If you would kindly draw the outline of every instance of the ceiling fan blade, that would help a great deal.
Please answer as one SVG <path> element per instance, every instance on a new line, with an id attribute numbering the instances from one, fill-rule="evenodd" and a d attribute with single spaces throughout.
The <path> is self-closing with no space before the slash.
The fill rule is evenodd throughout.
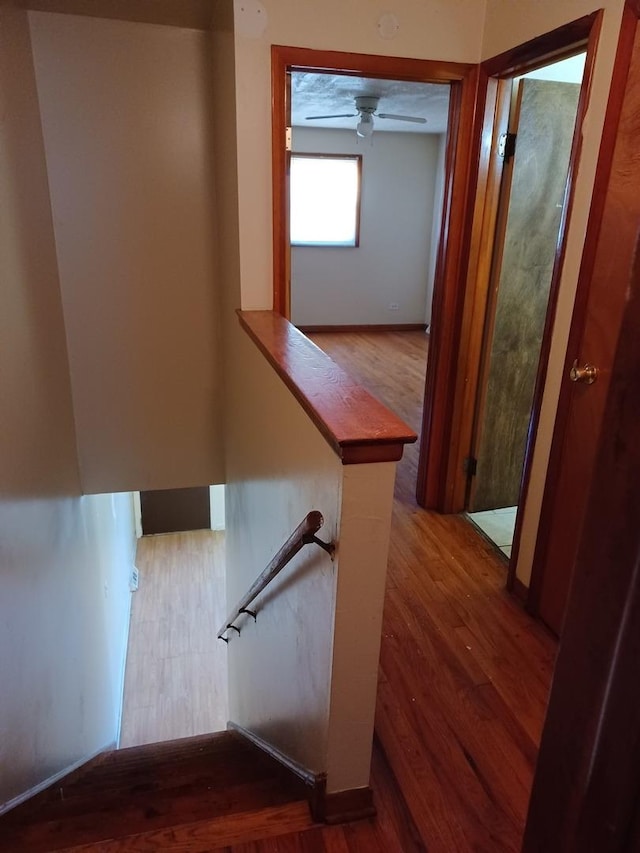
<path id="1" fill-rule="evenodd" d="M 404 121 L 423 124 L 427 122 L 427 119 L 420 117 L 416 117 L 399 115 L 383 113 L 378 113 L 377 117 L 384 119 L 389 119 L 393 120 Z"/>
<path id="2" fill-rule="evenodd" d="M 350 117 L 348 118 L 354 117 L 358 115 L 358 113 L 352 114 L 321 115 L 319 116 L 309 116 L 305 117 L 305 120 L 315 120 L 328 119 L 345 118 Z"/>

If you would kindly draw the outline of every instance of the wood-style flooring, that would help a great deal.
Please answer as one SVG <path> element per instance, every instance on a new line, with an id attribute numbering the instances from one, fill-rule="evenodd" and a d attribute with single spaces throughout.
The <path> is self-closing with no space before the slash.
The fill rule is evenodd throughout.
<path id="1" fill-rule="evenodd" d="M 136 561 L 139 573 L 139 589 L 133 596 L 125 684 L 120 746 L 127 747 L 193 736 L 225 729 L 228 717 L 226 659 L 225 645 L 216 639 L 216 632 L 225 616 L 224 555 L 224 534 L 206 529 L 192 532 L 146 536 L 139 540 Z"/>
<path id="2" fill-rule="evenodd" d="M 421 426 L 429 336 L 423 331 L 405 331 L 407 332 L 311 333 L 306 335 L 322 349 L 339 365 L 355 378 L 358 383 L 398 415 L 419 434 Z M 418 470 L 419 442 L 405 446 L 403 456 L 397 466 L 396 489 L 396 499 L 407 505 L 415 505 L 415 490 Z"/>
<path id="3" fill-rule="evenodd" d="M 397 474 L 382 640 L 376 731 L 422 843 L 431 853 L 519 851 L 556 651 L 556 641 L 542 625 L 534 621 L 505 590 L 506 566 L 493 547 L 463 516 L 444 516 L 418 508 L 415 499 L 418 446 L 407 448 Z M 422 332 L 326 333 L 309 335 L 329 355 L 418 432 L 421 422 L 428 339 Z"/>
<path id="4" fill-rule="evenodd" d="M 416 446 L 408 449 L 398 468 L 383 629 L 372 776 L 378 818 L 338 827 L 312 826 L 289 831 L 285 820 L 279 836 L 207 849 L 238 853 L 412 853 L 417 850 L 432 853 L 499 853 L 519 850 L 557 644 L 543 626 L 531 619 L 505 590 L 505 565 L 493 548 L 463 517 L 433 514 L 418 507 L 414 497 L 418 453 Z M 417 430 L 420 425 L 428 337 L 420 333 L 348 333 L 316 334 L 309 336 L 365 386 Z M 157 558 L 169 537 L 154 538 Z M 183 851 L 205 850 L 184 844 Z"/>

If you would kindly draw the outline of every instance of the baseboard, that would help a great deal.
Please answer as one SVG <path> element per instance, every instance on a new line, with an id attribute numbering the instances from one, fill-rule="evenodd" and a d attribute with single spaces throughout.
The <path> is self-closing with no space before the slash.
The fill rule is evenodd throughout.
<path id="1" fill-rule="evenodd" d="M 371 788 L 367 787 L 352 789 L 334 793 L 325 793 L 319 805 L 319 811 L 313 815 L 318 820 L 330 824 L 336 824 L 349 822 L 375 816 L 376 810 L 373 801 L 373 793 Z"/>
<path id="2" fill-rule="evenodd" d="M 228 722 L 227 728 L 273 758 L 295 775 L 309 788 L 309 807 L 314 821 L 332 824 L 337 824 L 374 816 L 376 812 L 373 802 L 373 794 L 370 787 L 354 789 L 328 794 L 326 790 L 326 774 L 310 771 L 256 734 L 233 722 Z"/>
<path id="3" fill-rule="evenodd" d="M 326 778 L 325 774 L 318 774 L 306 768 L 288 756 L 276 747 L 266 741 L 251 731 L 236 723 L 229 721 L 226 728 L 245 739 L 277 761 L 311 788 L 321 787 L 324 783 Z"/>
<path id="4" fill-rule="evenodd" d="M 0 805 L 0 815 L 1 815 L 20 805 L 58 782 L 69 774 L 74 772 L 103 753 L 117 748 L 117 744 L 114 742 L 108 744 L 89 755 L 82 758 L 51 776 L 19 795 Z"/>
<path id="5" fill-rule="evenodd" d="M 129 562 L 130 566 L 130 573 L 128 581 L 129 592 L 128 603 L 128 610 L 125 622 L 123 644 L 123 654 L 121 667 L 120 669 L 121 679 L 119 687 L 119 701 L 116 724 L 116 744 L 114 748 L 119 749 L 120 747 L 124 705 L 124 695 L 126 680 L 126 675 L 133 600 L 133 596 L 134 592 L 130 585 L 130 581 L 132 570 L 136 569 L 137 547 L 138 540 L 142 534 L 140 523 L 140 536 L 138 533 L 138 525 L 137 514 L 139 507 L 139 492 L 133 493 L 134 499 L 135 527 L 133 539 L 131 543 L 131 553 Z M 138 505 L 136 509 L 135 497 L 137 493 L 138 499 Z"/>
<path id="6" fill-rule="evenodd" d="M 360 332 L 364 333 L 371 332 L 425 331 L 428 326 L 424 323 L 417 323 L 413 324 L 359 324 L 337 325 L 300 325 L 296 327 L 304 334 L 310 333 L 355 332 Z"/>
<path id="7" fill-rule="evenodd" d="M 121 740 L 123 716 L 125 696 L 126 673 L 128 657 L 128 651 L 131 622 L 133 598 L 134 592 L 129 592 L 129 603 L 125 629 L 125 637 L 123 659 L 121 670 L 121 681 L 119 693 L 119 699 L 118 714 L 116 724 L 116 744 L 114 748 L 119 749 Z M 135 568 L 135 562 L 131 565 Z"/>
<path id="8" fill-rule="evenodd" d="M 516 577 L 514 577 L 511 590 L 512 594 L 520 601 L 525 604 L 526 604 L 529 594 L 529 588 L 520 580 Z"/>

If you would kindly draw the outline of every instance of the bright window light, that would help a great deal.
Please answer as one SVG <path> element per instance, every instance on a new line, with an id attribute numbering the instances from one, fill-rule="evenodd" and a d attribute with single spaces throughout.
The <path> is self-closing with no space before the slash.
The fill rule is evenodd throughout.
<path id="1" fill-rule="evenodd" d="M 319 155 L 293 154 L 291 158 L 290 189 L 290 239 L 292 245 L 305 246 L 339 246 L 356 247 L 359 240 L 359 226 L 361 155 Z"/>

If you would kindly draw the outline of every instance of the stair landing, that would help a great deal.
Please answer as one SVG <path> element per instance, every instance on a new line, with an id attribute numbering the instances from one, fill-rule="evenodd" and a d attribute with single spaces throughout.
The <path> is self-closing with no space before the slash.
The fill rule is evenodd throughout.
<path id="1" fill-rule="evenodd" d="M 307 829 L 314 825 L 310 815 L 305 786 L 276 761 L 231 732 L 213 734 L 104 753 L 27 802 L 0 818 L 0 849 L 17 853 L 52 853 L 56 851 L 155 851 L 170 850 L 197 853 Z"/>

